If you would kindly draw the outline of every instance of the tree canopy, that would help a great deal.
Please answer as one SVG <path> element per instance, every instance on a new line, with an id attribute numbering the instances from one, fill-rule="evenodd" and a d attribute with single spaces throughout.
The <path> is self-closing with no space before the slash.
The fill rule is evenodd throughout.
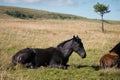
<path id="1" fill-rule="evenodd" d="M 102 15 L 106 13 L 109 13 L 110 12 L 109 8 L 110 7 L 103 4 L 98 3 L 94 5 L 94 8 L 95 12 L 100 13 L 100 15 Z"/>

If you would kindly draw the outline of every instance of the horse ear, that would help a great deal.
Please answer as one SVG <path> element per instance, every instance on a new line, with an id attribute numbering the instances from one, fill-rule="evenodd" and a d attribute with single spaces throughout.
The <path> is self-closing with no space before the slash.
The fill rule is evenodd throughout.
<path id="1" fill-rule="evenodd" d="M 73 35 L 73 39 L 76 39 L 75 35 Z"/>
<path id="2" fill-rule="evenodd" d="M 75 39 L 75 35 L 73 35 L 74 40 Z"/>
<path id="3" fill-rule="evenodd" d="M 75 36 L 74 34 L 73 39 L 76 41 L 81 41 L 81 40 L 78 35 Z"/>
<path id="4" fill-rule="evenodd" d="M 78 39 L 79 39 L 79 36 L 77 35 L 75 36 L 74 34 L 73 38 Z"/>
<path id="5" fill-rule="evenodd" d="M 78 35 L 75 37 L 79 38 Z"/>

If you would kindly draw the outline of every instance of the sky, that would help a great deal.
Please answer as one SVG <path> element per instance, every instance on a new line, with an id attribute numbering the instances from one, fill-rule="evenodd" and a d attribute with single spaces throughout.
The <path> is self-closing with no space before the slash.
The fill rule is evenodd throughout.
<path id="1" fill-rule="evenodd" d="M 30 8 L 35 9 L 48 11 L 53 12 L 63 13 L 67 14 L 71 14 L 84 17 L 94 19 L 101 19 L 100 15 L 95 12 L 94 13 L 94 9 L 93 6 L 98 2 L 105 5 L 109 6 L 109 10 L 112 12 L 104 14 L 104 19 L 109 20 L 120 20 L 120 0 L 0 0 L 0 5 L 3 6 L 13 6 L 26 8 Z"/>

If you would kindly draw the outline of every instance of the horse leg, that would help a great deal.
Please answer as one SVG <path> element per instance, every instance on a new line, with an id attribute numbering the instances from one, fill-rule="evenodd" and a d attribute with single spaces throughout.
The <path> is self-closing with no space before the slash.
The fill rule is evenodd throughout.
<path id="1" fill-rule="evenodd" d="M 31 68 L 32 69 L 36 67 L 35 64 L 35 59 L 34 58 L 32 59 L 28 62 L 24 63 L 26 64 L 21 64 L 23 65 L 27 68 Z"/>
<path id="2" fill-rule="evenodd" d="M 59 64 L 54 64 L 47 66 L 50 68 L 54 68 L 63 69 L 67 69 L 67 67 L 63 65 Z"/>
<path id="3" fill-rule="evenodd" d="M 105 69 L 106 67 L 105 61 L 102 59 L 100 61 L 100 69 Z"/>
<path id="4" fill-rule="evenodd" d="M 27 63 L 23 65 L 27 68 L 32 68 L 30 69 L 34 68 L 34 65 L 30 62 L 31 63 Z"/>
<path id="5" fill-rule="evenodd" d="M 63 69 L 67 69 L 67 66 L 56 62 L 55 60 L 52 60 L 48 66 L 50 68 L 54 68 Z"/>
<path id="6" fill-rule="evenodd" d="M 100 69 L 106 69 L 108 66 L 106 62 L 107 61 L 101 60 L 100 63 Z"/>

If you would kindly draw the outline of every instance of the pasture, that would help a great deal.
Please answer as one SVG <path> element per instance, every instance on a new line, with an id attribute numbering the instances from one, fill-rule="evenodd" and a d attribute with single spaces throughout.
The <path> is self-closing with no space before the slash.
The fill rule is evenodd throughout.
<path id="1" fill-rule="evenodd" d="M 99 59 L 105 54 L 120 41 L 120 24 L 111 24 L 105 23 L 105 31 L 103 34 L 101 31 L 101 24 L 100 22 L 81 20 L 27 20 L 15 19 L 11 19 L 5 20 L 7 19 L 1 19 L 0 22 L 0 80 L 109 80 L 119 80 L 120 78 L 120 70 L 118 69 L 114 69 L 98 70 L 99 63 Z M 52 68 L 40 67 L 36 69 L 28 69 L 18 65 L 17 65 L 14 70 L 10 64 L 11 62 L 11 57 L 18 51 L 22 49 L 27 47 L 34 48 L 45 48 L 53 46 L 57 46 L 57 45 L 65 40 L 72 38 L 73 35 L 77 35 L 81 38 L 85 48 L 87 54 L 87 58 L 83 59 L 74 52 L 70 58 L 68 62 L 69 66 L 67 70 L 57 69 Z"/>

